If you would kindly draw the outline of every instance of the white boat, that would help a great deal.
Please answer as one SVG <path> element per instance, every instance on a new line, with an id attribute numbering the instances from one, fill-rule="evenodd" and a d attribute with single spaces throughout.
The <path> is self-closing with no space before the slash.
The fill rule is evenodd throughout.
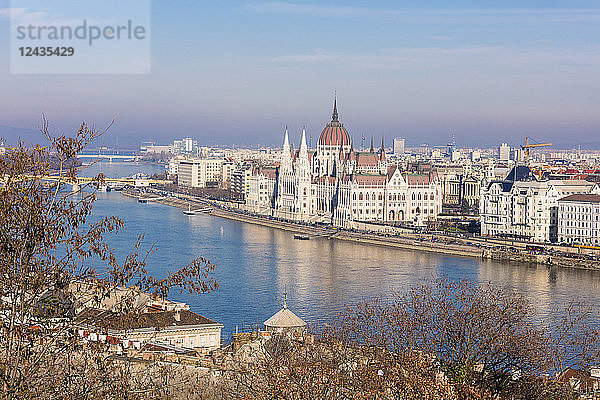
<path id="1" fill-rule="evenodd" d="M 191 206 L 188 205 L 188 210 L 184 210 L 183 213 L 186 215 L 195 215 L 196 213 L 196 212 L 191 210 Z"/>

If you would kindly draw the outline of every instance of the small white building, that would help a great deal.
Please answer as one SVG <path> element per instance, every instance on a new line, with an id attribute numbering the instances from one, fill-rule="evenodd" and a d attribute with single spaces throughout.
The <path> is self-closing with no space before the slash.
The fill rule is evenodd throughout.
<path id="1" fill-rule="evenodd" d="M 113 341 L 118 340 L 125 348 L 132 347 L 139 347 L 145 343 L 161 343 L 181 348 L 194 349 L 201 352 L 209 352 L 221 347 L 221 332 L 223 325 L 191 311 L 187 310 L 148 312 L 133 316 L 120 314 L 98 309 L 86 309 L 77 316 L 78 325 L 83 333 L 82 336 L 89 337 L 92 341 L 96 338 L 101 341 Z"/>
<path id="2" fill-rule="evenodd" d="M 594 194 L 575 194 L 563 198 L 558 201 L 558 241 L 562 243 L 599 246 L 600 242 L 600 195 Z"/>
<path id="3" fill-rule="evenodd" d="M 287 301 L 284 300 L 283 308 L 267 320 L 264 324 L 267 332 L 271 332 L 273 334 L 287 334 L 294 337 L 301 338 L 307 333 L 307 324 L 299 317 L 287 308 Z"/>

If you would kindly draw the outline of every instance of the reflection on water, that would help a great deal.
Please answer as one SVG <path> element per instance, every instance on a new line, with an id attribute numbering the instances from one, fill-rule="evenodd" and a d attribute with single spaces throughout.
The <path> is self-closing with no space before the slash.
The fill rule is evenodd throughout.
<path id="1" fill-rule="evenodd" d="M 117 215 L 125 221 L 125 231 L 112 243 L 122 256 L 130 249 L 137 235 L 144 233 L 144 246 L 156 246 L 156 252 L 149 258 L 149 270 L 156 275 L 162 275 L 188 263 L 195 257 L 204 256 L 217 265 L 216 275 L 221 288 L 216 292 L 206 295 L 171 294 L 171 298 L 189 303 L 193 310 L 225 324 L 226 333 L 235 330 L 236 324 L 261 323 L 280 309 L 284 291 L 288 291 L 288 304 L 293 311 L 312 324 L 323 324 L 347 305 L 372 296 L 385 296 L 428 278 L 444 275 L 454 280 L 463 278 L 507 286 L 527 295 L 533 303 L 540 319 L 544 319 L 554 308 L 576 296 L 582 297 L 596 305 L 600 304 L 600 273 L 569 269 L 549 269 L 545 266 L 508 264 L 364 245 L 350 242 L 318 238 L 307 241 L 294 240 L 292 233 L 265 227 L 231 221 L 207 215 L 186 216 L 178 209 L 156 204 L 141 204 L 118 193 L 98 193 L 99 200 L 94 211 L 96 216 Z"/>

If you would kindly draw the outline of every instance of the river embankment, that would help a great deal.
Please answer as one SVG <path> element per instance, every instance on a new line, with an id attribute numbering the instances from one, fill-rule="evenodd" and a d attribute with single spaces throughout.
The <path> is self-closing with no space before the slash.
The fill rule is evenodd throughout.
<path id="1" fill-rule="evenodd" d="M 133 198 L 140 199 L 183 209 L 196 209 L 200 207 L 210 205 L 212 209 L 210 214 L 218 217 L 282 230 L 311 237 L 319 237 L 328 239 L 349 241 L 363 244 L 389 247 L 415 251 L 420 251 L 453 256 L 495 260 L 505 262 L 542 265 L 593 270 L 600 270 L 600 260 L 592 258 L 569 257 L 552 254 L 532 254 L 522 249 L 495 244 L 490 245 L 481 240 L 453 238 L 432 234 L 414 234 L 392 235 L 344 230 L 327 226 L 325 227 L 280 220 L 267 216 L 256 215 L 230 208 L 224 208 L 222 204 L 205 198 L 177 193 L 173 193 L 169 196 L 163 196 L 150 192 L 141 192 L 130 190 L 122 190 L 122 195 Z"/>

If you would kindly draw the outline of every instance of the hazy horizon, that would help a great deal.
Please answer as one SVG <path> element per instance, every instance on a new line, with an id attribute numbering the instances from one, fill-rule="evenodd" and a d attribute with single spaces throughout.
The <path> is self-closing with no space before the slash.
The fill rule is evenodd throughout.
<path id="1" fill-rule="evenodd" d="M 466 1 L 417 3 L 348 1 L 343 7 L 334 2 L 223 1 L 217 2 L 152 3 L 152 73 L 136 75 L 102 74 L 28 75 L 10 74 L 9 56 L 0 59 L 0 137 L 17 131 L 34 133 L 44 112 L 57 132 L 72 133 L 83 120 L 103 128 L 115 115 L 118 121 L 103 140 L 107 145 L 134 146 L 145 140 L 167 143 L 174 138 L 194 137 L 209 145 L 280 145 L 286 124 L 297 141 L 303 124 L 314 142 L 331 116 L 333 97 L 337 90 L 340 119 L 357 143 L 362 135 L 391 145 L 392 137 L 405 137 L 408 144 L 444 145 L 454 131 L 458 146 L 492 146 L 506 141 L 516 146 L 527 135 L 539 141 L 551 141 L 560 146 L 600 146 L 600 73 L 600 8 L 593 1 L 531 1 L 525 8 L 517 1 L 479 3 Z M 0 52 L 9 55 L 9 1 L 0 0 Z"/>

